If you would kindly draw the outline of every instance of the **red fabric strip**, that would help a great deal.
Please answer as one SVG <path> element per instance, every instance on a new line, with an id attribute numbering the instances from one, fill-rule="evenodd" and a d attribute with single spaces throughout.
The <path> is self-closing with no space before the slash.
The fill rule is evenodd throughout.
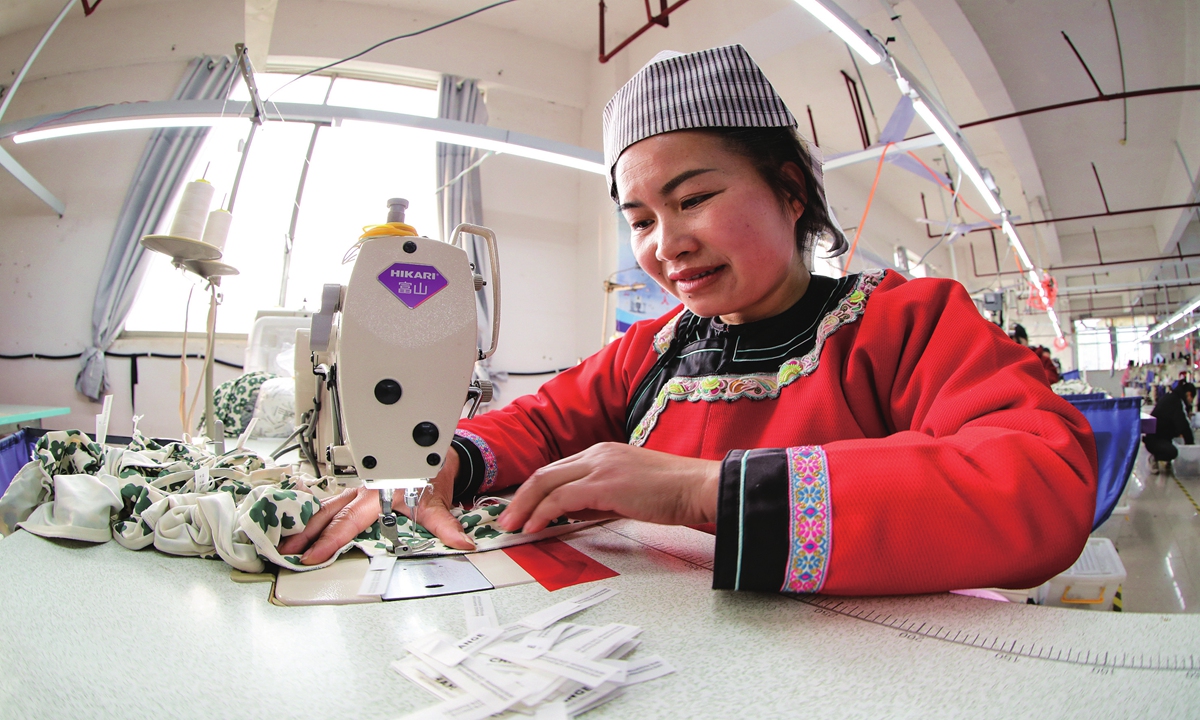
<path id="1" fill-rule="evenodd" d="M 502 550 L 549 592 L 579 584 L 615 577 L 618 573 L 556 538 L 550 538 L 539 542 L 504 548 Z"/>

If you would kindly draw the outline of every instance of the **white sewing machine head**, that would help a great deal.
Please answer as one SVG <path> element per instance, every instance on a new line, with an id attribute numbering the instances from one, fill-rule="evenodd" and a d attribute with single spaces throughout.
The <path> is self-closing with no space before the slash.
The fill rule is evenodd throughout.
<path id="1" fill-rule="evenodd" d="M 313 317 L 311 331 L 298 331 L 296 361 L 298 425 L 305 428 L 300 441 L 306 458 L 320 475 L 357 476 L 366 487 L 381 490 L 385 530 L 396 521 L 390 514 L 393 490 L 402 489 L 409 508 L 415 507 L 423 490 L 442 467 L 465 403 L 471 402 L 470 414 L 491 397 L 490 383 L 472 380 L 474 363 L 490 356 L 496 348 L 499 323 L 499 273 L 495 235 L 490 229 L 466 224 L 456 227 L 449 243 L 408 234 L 408 226 L 402 226 L 407 200 L 389 200 L 390 233 L 363 239 L 348 285 L 324 286 L 321 311 Z M 493 318 L 491 346 L 485 351 L 477 346 L 476 292 L 491 284 Z M 491 278 L 487 283 L 474 269 L 462 244 L 463 233 L 482 236 L 487 242 Z"/>

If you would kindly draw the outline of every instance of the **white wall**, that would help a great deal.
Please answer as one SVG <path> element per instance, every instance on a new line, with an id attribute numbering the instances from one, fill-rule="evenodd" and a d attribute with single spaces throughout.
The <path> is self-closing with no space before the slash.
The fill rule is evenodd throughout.
<path id="1" fill-rule="evenodd" d="M 88 345 L 93 297 L 117 217 L 148 132 L 125 132 L 64 139 L 22 146 L 2 145 L 68 206 L 60 219 L 6 173 L 0 173 L 0 286 L 6 309 L 0 320 L 0 353 L 72 353 Z M 607 228 L 612 222 L 602 181 L 593 176 L 516 157 L 491 157 L 483 166 L 484 222 L 497 231 L 504 273 L 502 342 L 493 364 L 499 370 L 532 371 L 566 366 L 598 347 L 603 270 L 597 261 L 612 249 Z M 243 34 L 243 4 L 237 0 L 174 0 L 169 2 L 105 5 L 89 18 L 73 12 L 54 35 L 16 95 L 5 119 L 12 120 L 94 104 L 169 98 L 192 56 L 230 53 Z M 598 125 L 583 122 L 592 102 L 588 80 L 591 55 L 466 21 L 448 30 L 388 45 L 369 56 L 372 61 L 478 78 L 485 89 L 492 125 L 575 144 L 599 145 Z M 382 28 L 415 29 L 445 19 L 364 4 L 291 0 L 280 4 L 271 43 L 271 55 L 340 57 L 358 50 Z M 97 407 L 73 390 L 77 361 L 0 361 L 0 403 L 70 406 L 72 414 L 47 421 L 46 426 L 91 428 Z M 147 416 L 140 427 L 152 434 L 178 434 L 179 365 L 171 360 L 141 360 L 137 410 Z M 115 397 L 113 432 L 129 431 L 129 360 L 109 359 L 109 380 Z M 15 73 L 42 33 L 40 26 L 0 38 L 0 71 Z M 114 351 L 179 352 L 178 340 L 120 340 Z M 535 388 L 544 378 L 514 380 L 500 389 L 503 401 Z M 216 356 L 240 362 L 244 341 L 222 341 Z M 218 366 L 218 381 L 237 374 Z M 193 362 L 192 380 L 199 379 L 199 362 Z"/>

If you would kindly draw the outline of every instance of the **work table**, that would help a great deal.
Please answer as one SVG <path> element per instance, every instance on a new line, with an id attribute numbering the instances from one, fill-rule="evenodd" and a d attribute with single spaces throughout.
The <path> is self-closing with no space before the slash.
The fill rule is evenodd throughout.
<path id="1" fill-rule="evenodd" d="M 565 538 L 570 544 L 621 573 L 619 577 L 551 593 L 534 583 L 490 591 L 500 622 L 509 622 L 601 584 L 621 594 L 572 618 L 591 625 L 622 622 L 644 627 L 639 655 L 658 654 L 677 668 L 677 673 L 635 687 L 586 717 L 667 718 L 804 716 L 1164 717 L 1193 715 L 1200 702 L 1200 616 L 1100 613 L 1008 604 L 955 595 L 847 600 L 711 591 L 711 537 L 692 530 L 621 521 L 583 530 Z M 389 668 L 407 642 L 439 628 L 457 637 L 466 634 L 462 596 L 344 606 L 280 607 L 267 602 L 268 584 L 235 584 L 225 563 L 101 545 L 45 540 L 22 531 L 0 542 L 0 718 L 173 717 L 396 718 L 438 702 Z"/>

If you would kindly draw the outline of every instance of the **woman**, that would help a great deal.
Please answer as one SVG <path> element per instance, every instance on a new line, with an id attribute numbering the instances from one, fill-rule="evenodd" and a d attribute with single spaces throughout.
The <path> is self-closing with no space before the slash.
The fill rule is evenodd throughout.
<path id="1" fill-rule="evenodd" d="M 471 547 L 447 509 L 451 501 L 522 484 L 499 523 L 509 530 L 538 531 L 556 516 L 620 516 L 673 525 L 716 522 L 715 588 L 851 594 L 919 593 L 966 587 L 1035 585 L 1073 564 L 1086 540 L 1094 508 L 1096 457 L 1090 430 L 1081 416 L 1046 387 L 1038 360 L 981 317 L 961 285 L 947 280 L 906 281 L 891 271 L 834 279 L 811 275 L 804 261 L 819 236 L 829 236 L 835 253 L 846 245 L 827 211 L 818 165 L 812 163 L 790 112 L 743 48 L 734 46 L 685 55 L 661 54 L 620 90 L 605 109 L 605 149 L 614 198 L 632 228 L 633 249 L 642 268 L 683 303 L 663 318 L 636 324 L 620 340 L 503 409 L 461 423 L 450 455 L 416 519 L 453 547 Z M 310 564 L 329 556 L 377 517 L 375 494 L 350 491 L 325 507 L 285 551 L 297 552 L 325 530 L 303 557 Z"/>

